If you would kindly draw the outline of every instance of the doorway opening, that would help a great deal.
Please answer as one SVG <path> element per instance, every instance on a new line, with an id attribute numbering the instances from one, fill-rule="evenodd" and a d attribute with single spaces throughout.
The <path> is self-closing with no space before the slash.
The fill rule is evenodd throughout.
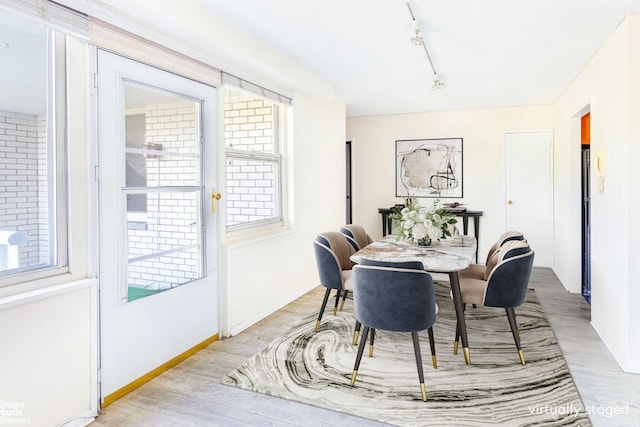
<path id="1" fill-rule="evenodd" d="M 591 303 L 591 267 L 590 263 L 591 243 L 590 235 L 591 215 L 590 202 L 591 196 L 590 173 L 590 113 L 586 113 L 581 119 L 581 154 L 582 158 L 581 167 L 582 197 L 582 249 L 582 295 L 589 304 Z"/>
<path id="2" fill-rule="evenodd" d="M 352 192 L 352 151 L 351 140 L 347 140 L 346 143 L 346 208 L 346 224 L 351 224 L 353 219 Z"/>

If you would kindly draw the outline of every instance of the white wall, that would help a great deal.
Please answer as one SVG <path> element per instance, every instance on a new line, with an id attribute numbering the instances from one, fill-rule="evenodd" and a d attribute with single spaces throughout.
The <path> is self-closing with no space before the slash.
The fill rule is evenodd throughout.
<path id="1" fill-rule="evenodd" d="M 488 249 L 495 239 L 505 228 L 504 189 L 504 132 L 546 129 L 553 128 L 552 106 L 534 106 L 509 108 L 435 112 L 371 117 L 347 118 L 347 136 L 352 139 L 354 186 L 354 222 L 363 225 L 374 238 L 381 237 L 381 218 L 377 208 L 387 208 L 404 200 L 395 197 L 395 139 L 421 139 L 463 137 L 463 176 L 464 186 L 462 199 L 442 199 L 443 202 L 454 201 L 465 203 L 467 208 L 485 212 L 480 219 L 479 262 L 484 260 Z M 425 205 L 431 202 L 421 201 Z"/>
<path id="2" fill-rule="evenodd" d="M 640 70 L 640 16 L 632 15 L 622 23 L 583 71 L 557 102 L 555 110 L 556 157 L 555 180 L 556 272 L 567 288 L 573 289 L 580 284 L 580 148 L 579 117 L 586 109 L 590 110 L 592 166 L 594 154 L 601 151 L 606 152 L 608 163 L 603 192 L 599 191 L 598 179 L 592 167 L 592 197 L 591 202 L 592 222 L 591 235 L 592 301 L 591 306 L 592 324 L 623 369 L 640 373 L 640 360 L 638 356 L 638 331 L 640 327 L 640 313 L 633 297 L 639 297 L 637 282 L 639 272 L 637 243 L 640 237 L 637 220 L 640 208 L 635 187 L 639 181 L 637 160 L 640 125 L 638 121 L 640 85 L 637 77 Z"/>
<path id="3" fill-rule="evenodd" d="M 629 102 L 629 121 L 629 136 L 628 157 L 629 171 L 627 183 L 629 208 L 628 209 L 629 238 L 627 242 L 630 260 L 640 260 L 640 247 L 637 243 L 640 235 L 640 222 L 636 219 L 640 217 L 640 199 L 637 195 L 637 186 L 640 181 L 640 169 L 636 163 L 640 157 L 640 124 L 637 119 L 640 115 L 640 79 L 636 78 L 640 75 L 640 21 L 640 15 L 634 15 L 629 18 L 629 84 L 628 91 L 630 95 Z M 640 299 L 640 287 L 637 279 L 640 274 L 640 265 L 636 262 L 630 262 L 628 278 L 633 278 L 627 283 L 629 294 L 626 302 L 629 315 L 629 334 L 627 339 L 629 344 L 627 361 L 625 363 L 627 369 L 640 374 L 640 362 L 638 358 L 640 351 L 640 311 L 637 304 Z"/>
<path id="4" fill-rule="evenodd" d="M 338 229 L 345 221 L 344 201 L 345 197 L 345 105 L 337 102 L 320 100 L 297 92 L 294 97 L 294 130 L 292 151 L 289 155 L 289 164 L 294 183 L 290 193 L 293 205 L 293 222 L 289 231 L 247 240 L 222 242 L 226 255 L 223 264 L 227 270 L 223 282 L 227 303 L 225 319 L 228 328 L 226 332 L 234 334 L 313 288 L 319 285 L 312 245 L 313 239 L 318 232 Z"/>
<path id="5" fill-rule="evenodd" d="M 13 425 L 54 426 L 76 419 L 87 420 L 95 413 L 95 403 L 96 353 L 95 343 L 97 288 L 95 279 L 60 285 L 43 291 L 34 292 L 17 298 L 0 300 L 0 340 L 2 347 L 0 354 L 0 404 L 0 420 L 4 420 L 3 424 Z"/>

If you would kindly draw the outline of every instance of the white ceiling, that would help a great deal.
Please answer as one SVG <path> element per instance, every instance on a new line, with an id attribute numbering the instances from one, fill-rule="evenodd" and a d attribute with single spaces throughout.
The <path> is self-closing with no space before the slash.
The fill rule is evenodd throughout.
<path id="1" fill-rule="evenodd" d="M 141 20 L 162 14 L 167 21 L 161 24 L 189 34 L 189 22 L 180 22 L 174 27 L 170 22 L 183 6 L 189 8 L 189 16 L 214 15 L 265 44 L 331 83 L 338 98 L 347 104 L 347 116 L 355 116 L 541 104 L 551 104 L 556 100 L 628 14 L 640 11 L 640 0 L 410 0 L 437 71 L 447 87 L 437 91 L 431 90 L 432 74 L 424 50 L 409 41 L 414 34 L 409 11 L 404 0 L 194 0 L 177 5 L 170 0 L 158 3 L 150 0 L 94 0 L 96 5 L 105 4 L 117 10 L 126 11 Z M 8 83 L 42 67 L 25 66 L 24 59 L 43 47 L 33 45 L 30 34 L 23 40 L 14 39 L 10 32 L 26 27 L 20 23 L 0 19 L 0 78 L 13 94 L 4 93 L 0 99 L 20 107 L 17 111 L 42 110 L 44 106 L 42 95 L 44 80 L 33 75 L 29 85 Z"/>
<path id="2" fill-rule="evenodd" d="M 201 7 L 236 26 L 331 82 L 338 97 L 346 103 L 348 116 L 354 116 L 540 104 L 551 104 L 557 99 L 629 13 L 640 12 L 640 0 L 411 0 L 411 5 L 417 17 L 436 69 L 446 87 L 438 92 L 431 89 L 432 72 L 423 50 L 410 42 L 413 32 L 409 11 L 404 0 L 198 0 Z"/>

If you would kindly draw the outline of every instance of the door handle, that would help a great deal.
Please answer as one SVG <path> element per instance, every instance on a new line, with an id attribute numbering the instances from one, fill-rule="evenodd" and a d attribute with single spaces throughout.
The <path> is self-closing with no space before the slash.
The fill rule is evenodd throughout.
<path id="1" fill-rule="evenodd" d="M 222 196 L 222 195 L 214 190 L 212 190 L 211 199 L 211 211 L 212 213 L 216 213 L 217 209 L 217 200 L 220 200 Z"/>
<path id="2" fill-rule="evenodd" d="M 507 203 L 510 205 L 514 204 L 513 203 L 512 199 L 511 201 L 510 199 Z"/>

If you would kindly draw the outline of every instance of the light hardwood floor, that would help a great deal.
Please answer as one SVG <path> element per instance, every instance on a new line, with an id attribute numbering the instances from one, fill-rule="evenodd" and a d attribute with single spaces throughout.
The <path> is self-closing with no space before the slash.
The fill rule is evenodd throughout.
<path id="1" fill-rule="evenodd" d="M 370 426 L 383 425 L 376 422 L 218 384 L 220 379 L 289 328 L 295 322 L 319 308 L 324 290 L 320 286 L 262 321 L 234 337 L 216 342 L 179 365 L 105 408 L 92 426 L 182 426 Z M 590 307 L 580 295 L 566 292 L 551 269 L 534 268 L 529 287 L 534 288 L 552 326 L 586 408 L 598 413 L 590 415 L 595 427 L 640 427 L 640 375 L 623 373 L 590 325 Z M 628 413 L 608 416 L 607 412 L 616 410 Z"/>

